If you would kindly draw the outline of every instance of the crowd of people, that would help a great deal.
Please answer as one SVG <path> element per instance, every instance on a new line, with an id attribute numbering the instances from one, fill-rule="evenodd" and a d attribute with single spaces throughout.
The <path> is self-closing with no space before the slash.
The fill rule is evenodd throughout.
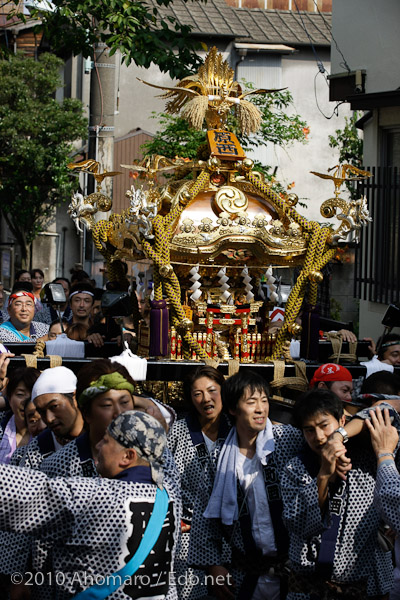
<path id="1" fill-rule="evenodd" d="M 393 370 L 400 364 L 400 335 L 385 335 L 367 369 L 368 376 L 357 390 L 348 368 L 330 362 L 315 369 L 308 392 L 295 398 L 291 425 L 271 421 L 269 383 L 252 368 L 243 368 L 226 379 L 214 366 L 195 365 L 183 385 L 184 407 L 179 420 L 173 408 L 153 398 L 139 394 L 130 365 L 119 356 L 85 363 L 76 374 L 63 365 L 42 371 L 29 367 L 12 368 L 10 352 L 0 352 L 0 534 L 0 596 L 16 600 L 91 598 L 199 600 L 209 598 L 233 600 L 340 600 L 400 600 L 400 451 L 400 379 Z M 56 279 L 65 289 L 66 302 L 55 319 L 52 306 L 40 302 L 43 274 L 38 270 L 20 273 L 1 313 L 0 342 L 35 341 L 44 335 L 50 340 L 82 326 L 82 339 L 104 338 L 95 328 L 100 294 L 82 273 L 78 282 Z"/>
<path id="2" fill-rule="evenodd" d="M 95 283 L 84 270 L 77 270 L 72 275 L 71 280 L 63 277 L 56 277 L 51 283 L 62 285 L 65 296 L 65 302 L 54 306 L 49 302 L 43 303 L 41 299 L 41 293 L 44 281 L 44 274 L 39 268 L 28 271 L 22 270 L 17 272 L 11 292 L 5 300 L 3 285 L 0 282 L 0 342 L 4 343 L 27 342 L 36 342 L 40 339 L 47 341 L 55 340 L 59 335 L 64 334 L 70 339 L 77 341 L 86 341 L 91 343 L 96 347 L 101 347 L 105 341 L 115 341 L 120 333 L 117 326 L 109 330 L 104 325 L 104 319 L 100 309 L 101 299 L 105 290 L 95 287 Z"/>
<path id="3" fill-rule="evenodd" d="M 400 381 L 396 374 L 381 370 L 365 380 L 360 395 L 353 397 L 351 373 L 339 364 L 324 364 L 315 371 L 309 390 L 295 401 L 292 425 L 271 422 L 269 415 L 269 384 L 252 369 L 241 369 L 226 380 L 218 370 L 206 365 L 196 366 L 183 383 L 187 414 L 177 421 L 175 410 L 152 398 L 138 395 L 130 371 L 116 360 L 98 359 L 84 365 L 76 375 L 64 365 L 40 372 L 28 367 L 9 370 L 10 354 L 0 354 L 0 377 L 5 405 L 0 427 L 0 569 L 2 590 L 13 600 L 60 598 L 247 599 L 264 600 L 365 599 L 399 599 L 400 578 L 395 567 L 400 561 L 396 532 L 400 532 L 400 475 L 397 469 L 400 423 Z"/>

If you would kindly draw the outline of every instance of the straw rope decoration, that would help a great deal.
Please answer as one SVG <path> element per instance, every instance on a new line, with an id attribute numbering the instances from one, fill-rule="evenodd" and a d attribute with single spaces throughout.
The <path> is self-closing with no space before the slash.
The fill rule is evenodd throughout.
<path id="1" fill-rule="evenodd" d="M 126 282 L 126 275 L 122 265 L 122 261 L 118 260 L 112 261 L 113 251 L 107 245 L 109 233 L 113 228 L 114 223 L 123 222 L 123 215 L 111 214 L 109 221 L 101 220 L 92 228 L 92 238 L 97 250 L 103 255 L 106 261 L 106 265 L 108 277 L 111 282 Z"/>
<path id="2" fill-rule="evenodd" d="M 153 220 L 153 230 L 155 238 L 154 248 L 146 239 L 142 244 L 146 256 L 152 260 L 154 265 L 154 300 L 161 300 L 164 293 L 168 298 L 171 304 L 171 324 L 179 330 L 181 323 L 185 321 L 186 317 L 181 301 L 181 290 L 178 278 L 170 262 L 170 244 L 177 221 L 185 207 L 208 185 L 209 175 L 206 171 L 202 171 L 195 182 L 189 187 L 186 201 L 177 204 L 166 216 L 157 215 Z M 204 359 L 208 357 L 204 349 L 194 338 L 191 331 L 181 331 L 185 358 L 190 358 L 194 349 L 199 358 Z"/>
<path id="3" fill-rule="evenodd" d="M 154 266 L 154 300 L 162 300 L 164 292 L 171 304 L 171 324 L 178 328 L 180 324 L 186 317 L 180 301 L 181 293 L 179 281 L 170 262 L 170 244 L 177 221 L 185 207 L 209 184 L 209 173 L 202 171 L 196 181 L 189 187 L 187 195 L 184 201 L 179 202 L 171 212 L 164 216 L 156 215 L 152 223 L 155 240 L 154 247 L 145 239 L 142 243 L 142 248 L 148 258 L 152 259 Z M 113 254 L 112 249 L 107 246 L 109 233 L 115 223 L 122 222 L 123 215 L 112 214 L 109 221 L 101 220 L 93 228 L 92 233 L 93 241 L 96 247 L 106 260 L 107 264 L 107 270 L 110 281 L 122 281 L 125 277 L 121 262 L 112 260 Z M 185 331 L 181 333 L 184 343 L 184 350 L 185 358 L 190 358 L 193 349 L 199 357 L 204 359 L 208 356 L 205 351 L 195 339 L 190 331 Z"/>
<path id="4" fill-rule="evenodd" d="M 250 173 L 246 175 L 250 183 L 262 194 L 282 210 L 284 214 L 288 215 L 304 229 L 310 236 L 309 244 L 303 266 L 298 278 L 290 293 L 285 310 L 285 321 L 278 334 L 273 354 L 269 359 L 276 360 L 281 356 L 285 344 L 291 337 L 291 329 L 294 324 L 302 306 L 308 282 L 313 271 L 320 271 L 334 256 L 336 251 L 327 247 L 327 240 L 330 234 L 329 228 L 320 226 L 318 222 L 308 220 L 291 207 L 265 183 L 259 179 L 257 175 Z M 310 303 L 315 305 L 317 298 L 317 281 L 310 281 Z"/>

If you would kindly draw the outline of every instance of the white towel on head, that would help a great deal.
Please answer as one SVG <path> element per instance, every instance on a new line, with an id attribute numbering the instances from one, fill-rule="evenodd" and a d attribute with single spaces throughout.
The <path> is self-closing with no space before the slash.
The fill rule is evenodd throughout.
<path id="1" fill-rule="evenodd" d="M 45 394 L 53 394 L 57 393 L 62 394 L 74 393 L 76 390 L 77 378 L 72 370 L 64 366 L 57 366 L 57 367 L 45 369 L 40 375 L 33 386 L 31 394 L 31 400 L 34 401 L 36 397 Z"/>

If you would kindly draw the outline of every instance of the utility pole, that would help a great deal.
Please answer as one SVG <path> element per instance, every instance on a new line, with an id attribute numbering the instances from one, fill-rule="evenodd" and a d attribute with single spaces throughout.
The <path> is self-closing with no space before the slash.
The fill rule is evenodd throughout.
<path id="1" fill-rule="evenodd" d="M 93 67 L 91 71 L 90 85 L 89 118 L 89 138 L 88 157 L 100 162 L 101 172 L 113 170 L 114 140 L 114 119 L 116 104 L 115 72 L 116 70 L 115 55 L 110 56 L 108 47 L 102 42 L 96 42 L 95 47 Z M 85 269 L 86 260 L 90 263 L 89 272 L 92 272 L 95 255 L 93 242 L 91 236 L 87 236 L 86 228 L 81 240 L 81 261 Z M 106 177 L 102 183 L 102 190 L 108 197 L 113 198 L 113 177 Z M 87 194 L 91 193 L 95 190 L 96 184 L 94 177 L 89 177 L 87 184 Z M 107 217 L 105 213 L 97 213 L 94 219 L 99 220 Z"/>
<path id="2" fill-rule="evenodd" d="M 90 99 L 89 144 L 89 158 L 93 158 L 100 163 L 102 172 L 113 170 L 114 131 L 114 119 L 116 104 L 115 74 L 116 70 L 115 55 L 110 56 L 108 47 L 101 41 L 95 44 L 95 57 L 93 68 L 91 72 Z M 107 177 L 103 182 L 103 188 L 107 196 L 112 197 L 112 177 Z M 94 178 L 90 178 L 90 184 L 94 183 Z"/>

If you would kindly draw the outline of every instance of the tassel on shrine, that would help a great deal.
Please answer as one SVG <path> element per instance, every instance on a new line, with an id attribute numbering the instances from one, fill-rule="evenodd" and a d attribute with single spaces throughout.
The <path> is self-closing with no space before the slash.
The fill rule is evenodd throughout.
<path id="1" fill-rule="evenodd" d="M 169 328 L 169 317 L 167 305 L 165 300 L 154 301 L 150 301 L 151 308 L 150 315 L 150 341 L 149 356 L 166 356 L 168 352 L 168 346 L 169 338 L 168 334 Z"/>

